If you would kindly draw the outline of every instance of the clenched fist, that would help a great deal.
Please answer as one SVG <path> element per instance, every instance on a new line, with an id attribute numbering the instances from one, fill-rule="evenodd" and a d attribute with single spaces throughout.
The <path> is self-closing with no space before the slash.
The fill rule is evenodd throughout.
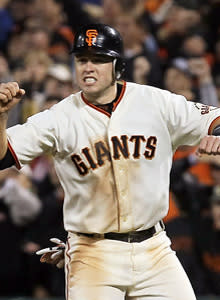
<path id="1" fill-rule="evenodd" d="M 200 158 L 202 154 L 213 155 L 220 155 L 220 136 L 216 136 L 208 135 L 210 136 L 205 136 L 201 141 L 197 149 L 196 155 L 197 154 Z"/>
<path id="2" fill-rule="evenodd" d="M 25 93 L 25 90 L 20 88 L 17 82 L 9 82 L 7 83 L 1 83 L 0 86 L 0 114 L 10 111 L 22 98 L 22 97 Z"/>

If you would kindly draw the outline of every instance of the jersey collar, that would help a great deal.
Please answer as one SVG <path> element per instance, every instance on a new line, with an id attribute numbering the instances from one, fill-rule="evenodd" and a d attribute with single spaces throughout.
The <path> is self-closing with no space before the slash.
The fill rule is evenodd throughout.
<path id="1" fill-rule="evenodd" d="M 126 82 L 124 81 L 120 81 L 118 84 L 122 85 L 121 91 L 118 96 L 117 94 L 117 99 L 114 100 L 112 112 L 115 111 L 116 108 L 120 102 L 125 92 L 126 86 Z M 83 92 L 81 92 L 81 97 L 84 102 L 89 106 L 108 116 L 109 118 L 111 115 L 111 114 L 103 109 L 91 103 L 87 100 L 83 94 Z"/>

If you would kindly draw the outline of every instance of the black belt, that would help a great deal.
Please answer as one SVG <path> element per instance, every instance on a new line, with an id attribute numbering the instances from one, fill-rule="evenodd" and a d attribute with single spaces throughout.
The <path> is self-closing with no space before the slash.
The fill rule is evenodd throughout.
<path id="1" fill-rule="evenodd" d="M 112 232 L 101 234 L 80 233 L 77 234 L 82 235 L 93 238 L 104 238 L 113 240 L 117 240 L 127 242 L 132 243 L 136 242 L 137 243 L 141 242 L 147 239 L 152 237 L 157 231 L 155 227 L 156 226 L 154 226 L 150 228 L 145 230 L 139 231 L 134 231 L 126 233 L 120 233 Z M 160 221 L 161 229 L 162 230 L 164 229 L 164 225 L 162 221 Z"/>

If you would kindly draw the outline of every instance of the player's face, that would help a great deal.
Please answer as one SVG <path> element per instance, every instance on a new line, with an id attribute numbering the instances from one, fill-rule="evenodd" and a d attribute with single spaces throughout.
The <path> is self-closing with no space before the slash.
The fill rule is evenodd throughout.
<path id="1" fill-rule="evenodd" d="M 109 102 L 113 100 L 115 96 L 116 92 L 116 86 L 113 80 L 113 67 L 112 58 L 105 56 L 91 54 L 93 55 L 84 54 L 86 55 L 75 56 L 75 64 L 76 80 L 78 85 L 82 91 L 87 100 L 95 104 L 104 104 Z"/>

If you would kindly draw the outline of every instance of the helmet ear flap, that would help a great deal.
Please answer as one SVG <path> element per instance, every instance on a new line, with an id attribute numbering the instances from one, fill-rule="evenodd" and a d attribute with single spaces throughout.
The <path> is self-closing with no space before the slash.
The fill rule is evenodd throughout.
<path id="1" fill-rule="evenodd" d="M 115 60 L 114 58 L 114 62 L 115 76 L 115 80 L 119 80 L 122 76 L 122 75 L 125 70 L 125 63 L 122 58 L 116 58 Z"/>

